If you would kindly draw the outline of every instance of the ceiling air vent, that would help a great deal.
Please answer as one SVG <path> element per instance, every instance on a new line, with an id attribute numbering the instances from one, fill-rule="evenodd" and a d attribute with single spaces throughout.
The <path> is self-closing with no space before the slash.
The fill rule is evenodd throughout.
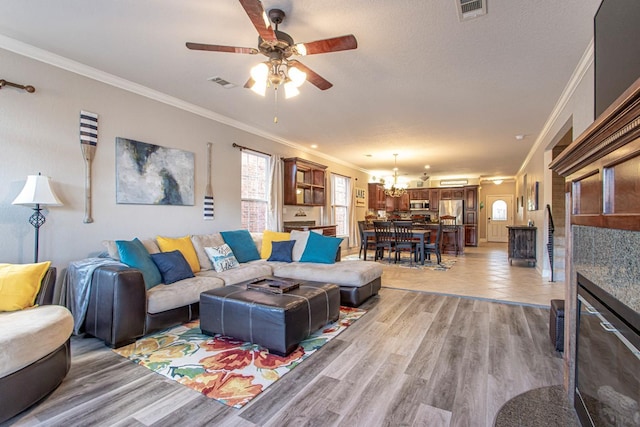
<path id="1" fill-rule="evenodd" d="M 219 77 L 215 76 L 208 79 L 208 80 L 218 84 L 225 88 L 225 89 L 229 89 L 234 87 L 237 86 Z"/>
<path id="2" fill-rule="evenodd" d="M 472 19 L 487 14 L 486 1 L 488 0 L 455 0 L 457 7 L 458 14 L 460 21 L 464 21 Z"/>

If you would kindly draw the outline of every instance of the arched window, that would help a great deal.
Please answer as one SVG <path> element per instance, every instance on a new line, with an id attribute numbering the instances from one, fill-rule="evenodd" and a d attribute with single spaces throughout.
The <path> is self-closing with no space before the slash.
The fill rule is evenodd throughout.
<path id="1" fill-rule="evenodd" d="M 500 221 L 507 221 L 507 203 L 502 200 L 498 200 L 493 203 L 492 208 L 492 215 L 490 219 Z"/>

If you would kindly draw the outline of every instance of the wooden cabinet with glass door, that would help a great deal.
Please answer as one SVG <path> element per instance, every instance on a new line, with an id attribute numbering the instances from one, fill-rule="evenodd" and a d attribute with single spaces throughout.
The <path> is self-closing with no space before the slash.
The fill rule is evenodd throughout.
<path id="1" fill-rule="evenodd" d="M 325 174 L 326 166 L 302 159 L 298 158 L 288 158 L 283 160 L 284 164 L 284 205 L 325 206 Z"/>

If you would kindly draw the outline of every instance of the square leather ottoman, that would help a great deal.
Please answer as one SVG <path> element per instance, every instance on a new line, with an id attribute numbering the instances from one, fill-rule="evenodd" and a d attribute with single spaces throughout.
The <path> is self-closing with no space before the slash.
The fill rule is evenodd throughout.
<path id="1" fill-rule="evenodd" d="M 246 283 L 231 285 L 203 292 L 200 296 L 200 327 L 203 333 L 210 335 L 220 334 L 262 345 L 277 355 L 286 355 L 295 349 L 302 340 L 325 325 L 338 319 L 340 308 L 340 293 L 338 285 L 309 281 L 297 281 L 301 287 L 282 294 L 273 294 L 247 289 Z"/>

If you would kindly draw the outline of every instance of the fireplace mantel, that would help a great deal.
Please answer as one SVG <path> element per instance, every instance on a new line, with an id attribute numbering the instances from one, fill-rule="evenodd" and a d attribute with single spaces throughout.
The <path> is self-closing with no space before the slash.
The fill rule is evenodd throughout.
<path id="1" fill-rule="evenodd" d="M 577 274 L 580 273 L 636 311 L 640 295 L 640 267 L 637 261 L 640 255 L 640 173 L 640 80 L 639 78 L 588 128 L 550 164 L 550 168 L 565 178 L 567 225 L 566 233 L 567 251 L 566 258 L 564 384 L 568 399 L 573 403 L 575 384 L 577 297 Z"/>
<path id="2" fill-rule="evenodd" d="M 566 178 L 566 191 L 571 194 L 571 224 L 640 231 L 640 177 L 638 173 L 640 166 L 640 78 L 635 83 L 616 100 L 599 118 L 550 164 L 550 168 Z"/>

